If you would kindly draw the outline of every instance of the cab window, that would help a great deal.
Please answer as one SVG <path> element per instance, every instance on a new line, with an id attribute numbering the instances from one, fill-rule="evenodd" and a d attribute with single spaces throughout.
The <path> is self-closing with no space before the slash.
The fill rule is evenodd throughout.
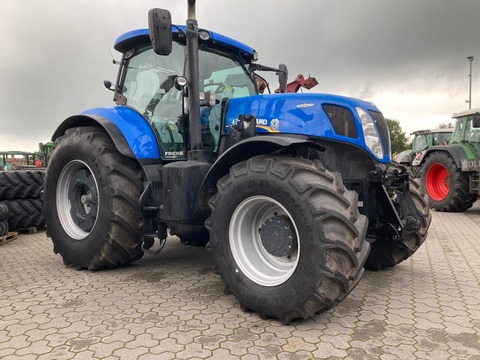
<path id="1" fill-rule="evenodd" d="M 178 119 L 186 110 L 187 101 L 183 101 L 183 92 L 174 86 L 175 77 L 184 74 L 185 58 L 185 46 L 173 41 L 172 53 L 167 56 L 160 56 L 154 53 L 150 44 L 136 48 L 132 57 L 126 61 L 120 92 L 127 100 L 127 105 L 141 113 L 146 120 L 150 122 L 158 138 L 164 159 L 185 158 L 185 139 L 178 127 Z M 217 99 L 217 104 L 212 107 L 202 106 L 201 113 L 202 139 L 204 148 L 216 151 L 218 147 L 220 135 L 221 111 L 221 99 L 256 95 L 256 86 L 244 63 L 240 57 L 233 53 L 223 52 L 203 44 L 199 50 L 199 60 L 200 92 L 214 91 Z"/>
<path id="2" fill-rule="evenodd" d="M 200 85 L 203 91 L 214 91 L 217 99 L 217 104 L 212 107 L 202 107 L 201 112 L 202 134 L 202 140 L 204 148 L 215 151 L 218 149 L 221 127 L 221 104 L 223 99 L 256 95 L 256 85 L 241 60 L 234 55 L 219 52 L 207 47 L 203 47 L 199 55 Z"/>
<path id="3" fill-rule="evenodd" d="M 480 142 L 480 122 L 478 118 L 473 116 L 467 118 L 465 129 L 465 140 L 471 142 Z"/>
<path id="4" fill-rule="evenodd" d="M 182 92 L 175 88 L 174 83 L 176 76 L 183 75 L 185 54 L 183 45 L 173 42 L 172 53 L 168 56 L 157 56 L 150 45 L 136 48 L 133 57 L 126 61 L 121 92 L 127 99 L 127 105 L 135 109 L 149 121 L 159 141 L 163 157 L 167 159 L 184 158 L 184 139 L 177 126 L 177 120 L 182 114 Z"/>
<path id="5" fill-rule="evenodd" d="M 428 142 L 427 135 L 425 134 L 420 134 L 422 135 L 417 135 L 414 139 L 412 148 L 417 152 L 423 151 L 424 149 L 428 147 Z"/>

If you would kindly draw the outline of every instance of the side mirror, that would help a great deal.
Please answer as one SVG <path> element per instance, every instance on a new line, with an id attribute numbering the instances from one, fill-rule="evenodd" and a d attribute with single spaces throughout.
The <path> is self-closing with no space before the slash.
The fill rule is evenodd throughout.
<path id="1" fill-rule="evenodd" d="M 105 88 L 111 91 L 115 91 L 115 88 L 111 82 L 112 81 L 106 80 L 105 79 L 103 83 L 105 87 Z"/>
<path id="2" fill-rule="evenodd" d="M 285 93 L 287 89 L 288 74 L 288 70 L 286 65 L 280 63 L 279 68 L 280 71 L 277 72 L 277 74 L 279 78 L 279 85 L 280 93 Z"/>
<path id="3" fill-rule="evenodd" d="M 153 49 L 156 54 L 165 56 L 170 54 L 172 50 L 172 28 L 171 15 L 169 11 L 162 9 L 155 8 L 148 11 L 148 21 L 150 37 L 152 44 Z"/>

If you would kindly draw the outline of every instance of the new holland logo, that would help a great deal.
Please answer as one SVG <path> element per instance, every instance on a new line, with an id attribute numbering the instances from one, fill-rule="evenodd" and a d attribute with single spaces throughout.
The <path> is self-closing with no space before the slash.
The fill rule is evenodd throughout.
<path id="1" fill-rule="evenodd" d="M 262 129 L 267 131 L 270 132 L 278 132 L 278 131 L 280 124 L 280 120 L 276 118 L 270 120 L 264 119 L 258 119 L 257 117 L 256 122 L 256 126 L 258 129 Z"/>
<path id="2" fill-rule="evenodd" d="M 272 119 L 270 123 L 270 127 L 272 131 L 276 131 L 278 130 L 280 125 L 280 121 L 277 119 Z"/>

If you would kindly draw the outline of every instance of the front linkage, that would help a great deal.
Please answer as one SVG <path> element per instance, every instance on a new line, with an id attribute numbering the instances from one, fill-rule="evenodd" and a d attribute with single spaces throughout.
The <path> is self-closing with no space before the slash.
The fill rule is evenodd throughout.
<path id="1" fill-rule="evenodd" d="M 395 265 L 411 256 L 421 245 L 426 237 L 431 218 L 426 195 L 420 190 L 420 182 L 414 178 L 405 166 L 398 164 L 392 164 L 388 165 L 378 164 L 375 169 L 369 173 L 364 182 L 364 201 L 363 212 L 369 219 L 369 225 L 367 233 L 367 239 L 371 244 L 371 252 L 365 265 L 367 269 L 376 270 Z"/>

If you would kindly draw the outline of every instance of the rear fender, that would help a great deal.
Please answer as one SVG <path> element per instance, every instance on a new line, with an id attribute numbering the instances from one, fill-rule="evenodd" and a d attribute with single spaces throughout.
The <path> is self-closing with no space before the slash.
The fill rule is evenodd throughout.
<path id="1" fill-rule="evenodd" d="M 430 155 L 435 152 L 445 152 L 449 154 L 454 161 L 457 167 L 461 169 L 462 163 L 462 159 L 466 159 L 467 155 L 462 147 L 462 146 L 457 145 L 453 145 L 441 146 L 437 146 L 429 147 L 422 156 L 421 160 L 418 164 L 414 163 L 414 165 L 420 166 L 424 163 L 426 158 Z"/>
<path id="2" fill-rule="evenodd" d="M 212 195 L 216 193 L 216 185 L 219 179 L 228 174 L 232 166 L 253 157 L 265 154 L 270 154 L 285 149 L 289 149 L 293 150 L 301 148 L 306 148 L 318 151 L 323 151 L 326 149 L 318 144 L 309 140 L 305 137 L 269 136 L 255 136 L 257 137 L 248 138 L 232 146 L 219 157 L 208 172 L 201 186 L 197 200 L 196 209 L 196 214 L 200 217 L 207 217 L 209 212 L 208 201 Z"/>
<path id="3" fill-rule="evenodd" d="M 63 121 L 53 134 L 52 141 L 63 135 L 67 129 L 75 127 L 88 126 L 99 126 L 105 129 L 112 139 L 119 152 L 124 155 L 132 158 L 141 159 L 160 159 L 160 153 L 158 144 L 153 131 L 149 124 L 142 116 L 132 109 L 123 106 L 119 106 L 114 108 L 96 108 L 85 111 L 81 114 L 72 116 Z"/>

